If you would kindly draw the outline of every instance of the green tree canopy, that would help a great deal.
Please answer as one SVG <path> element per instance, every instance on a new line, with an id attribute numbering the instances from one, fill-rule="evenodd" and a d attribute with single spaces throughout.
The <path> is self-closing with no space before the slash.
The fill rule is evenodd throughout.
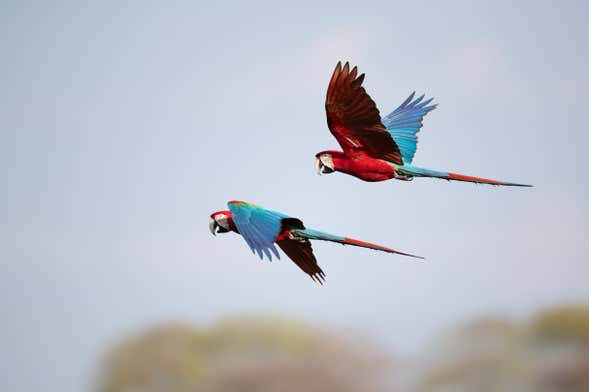
<path id="1" fill-rule="evenodd" d="M 383 357 L 377 357 L 363 345 L 356 345 L 351 341 L 313 328 L 300 322 L 272 317 L 245 317 L 225 320 L 205 328 L 176 324 L 157 327 L 127 339 L 120 343 L 106 356 L 99 386 L 99 392 L 186 392 L 205 391 L 216 392 L 253 391 L 310 392 L 391 390 L 384 387 L 386 375 L 383 370 L 388 369 L 389 362 Z"/>

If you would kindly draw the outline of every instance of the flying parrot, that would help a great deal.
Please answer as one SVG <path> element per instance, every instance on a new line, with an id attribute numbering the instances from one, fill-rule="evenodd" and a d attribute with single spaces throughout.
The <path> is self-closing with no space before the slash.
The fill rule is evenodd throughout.
<path id="1" fill-rule="evenodd" d="M 339 171 L 369 182 L 383 181 L 394 178 L 400 180 L 410 181 L 417 177 L 431 177 L 443 179 L 495 185 L 514 186 L 532 186 L 528 185 L 494 180 L 422 168 L 412 165 L 412 161 L 417 147 L 417 134 L 421 128 L 423 117 L 429 112 L 436 108 L 437 104 L 431 104 L 432 98 L 424 100 L 424 94 L 414 100 L 415 93 L 411 94 L 398 108 L 382 119 L 374 102 L 362 86 L 364 74 L 357 76 L 357 66 L 351 70 L 348 62 L 342 67 L 339 61 L 330 80 L 326 96 L 326 111 L 328 127 L 344 151 L 323 151 L 316 154 L 315 169 L 318 174 L 327 174 Z"/>
<path id="2" fill-rule="evenodd" d="M 228 206 L 229 210 L 214 212 L 210 217 L 209 227 L 212 234 L 232 232 L 241 234 L 253 252 L 263 259 L 264 254 L 271 262 L 273 253 L 279 260 L 280 257 L 274 244 L 278 245 L 287 256 L 314 280 L 322 284 L 325 279 L 325 274 L 318 264 L 314 255 L 310 240 L 320 240 L 361 247 L 423 259 L 423 257 L 402 252 L 386 247 L 341 236 L 330 234 L 305 227 L 300 219 L 242 201 L 229 201 Z"/>

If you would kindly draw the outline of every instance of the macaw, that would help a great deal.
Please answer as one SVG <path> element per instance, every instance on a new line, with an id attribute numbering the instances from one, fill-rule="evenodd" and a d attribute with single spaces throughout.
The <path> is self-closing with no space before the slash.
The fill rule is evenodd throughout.
<path id="1" fill-rule="evenodd" d="M 344 151 L 323 151 L 316 154 L 315 169 L 319 175 L 339 171 L 369 182 L 383 181 L 394 178 L 399 180 L 410 181 L 417 177 L 431 177 L 443 179 L 495 185 L 514 186 L 532 186 L 528 185 L 494 180 L 422 168 L 412 165 L 412 161 L 417 147 L 417 134 L 421 128 L 423 117 L 429 112 L 436 108 L 437 104 L 431 104 L 433 97 L 424 101 L 424 94 L 414 100 L 415 93 L 411 94 L 398 108 L 382 119 L 374 102 L 362 86 L 364 73 L 357 77 L 357 66 L 351 70 L 348 62 L 342 67 L 339 61 L 329 83 L 325 103 L 328 127 Z"/>
<path id="2" fill-rule="evenodd" d="M 310 240 L 320 240 L 361 247 L 423 259 L 423 257 L 402 252 L 386 247 L 346 237 L 334 235 L 305 227 L 301 220 L 291 216 L 242 201 L 229 201 L 228 206 L 229 210 L 214 212 L 210 217 L 209 227 L 212 234 L 234 232 L 242 235 L 252 252 L 257 254 L 262 260 L 264 255 L 271 261 L 273 253 L 279 260 L 280 257 L 274 244 L 278 245 L 287 256 L 314 280 L 322 284 L 325 279 L 325 274 L 319 266 L 313 253 Z"/>

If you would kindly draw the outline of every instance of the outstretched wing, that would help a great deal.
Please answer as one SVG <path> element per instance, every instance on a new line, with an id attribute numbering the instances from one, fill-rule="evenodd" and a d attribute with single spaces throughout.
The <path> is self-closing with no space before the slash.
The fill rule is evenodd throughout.
<path id="1" fill-rule="evenodd" d="M 325 279 L 325 275 L 321 268 L 318 265 L 312 249 L 311 242 L 307 239 L 293 240 L 292 239 L 276 241 L 278 245 L 287 256 L 298 266 L 314 280 L 316 280 L 322 284 Z"/>
<path id="2" fill-rule="evenodd" d="M 382 124 L 379 112 L 374 102 L 366 92 L 362 85 L 364 73 L 357 77 L 357 66 L 350 71 L 348 62 L 342 67 L 339 61 L 329 83 L 326 99 L 326 108 L 327 120 L 330 130 L 346 153 L 352 153 L 356 151 L 364 151 L 374 158 L 383 159 L 401 165 L 403 164 L 402 156 L 398 146 Z"/>
<path id="3" fill-rule="evenodd" d="M 325 280 L 325 275 L 321 268 L 318 265 L 312 249 L 311 241 L 305 238 L 295 237 L 297 238 L 287 238 L 277 241 L 277 244 L 290 259 L 314 280 L 315 280 L 322 284 Z M 300 219 L 292 218 L 282 220 L 282 232 L 286 232 L 293 229 L 304 230 L 305 227 Z"/>
<path id="4" fill-rule="evenodd" d="M 271 251 L 278 258 L 280 258 L 278 253 L 274 245 L 276 238 L 280 232 L 283 218 L 289 218 L 288 216 L 275 211 L 268 210 L 255 205 L 240 201 L 232 201 L 228 203 L 229 210 L 231 211 L 233 220 L 239 232 L 243 237 L 253 252 L 257 253 L 262 260 L 264 253 L 270 261 L 272 258 Z"/>
<path id="5" fill-rule="evenodd" d="M 417 147 L 417 133 L 421 130 L 423 117 L 430 111 L 436 108 L 436 104 L 428 106 L 433 99 L 431 98 L 422 102 L 424 95 L 414 100 L 415 92 L 413 92 L 400 106 L 387 116 L 382 119 L 384 125 L 396 143 L 400 150 L 404 163 L 409 165 L 412 161 Z"/>

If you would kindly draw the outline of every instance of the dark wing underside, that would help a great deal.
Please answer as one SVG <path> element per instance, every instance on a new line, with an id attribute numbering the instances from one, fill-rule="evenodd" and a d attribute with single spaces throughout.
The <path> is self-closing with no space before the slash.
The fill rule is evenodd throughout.
<path id="1" fill-rule="evenodd" d="M 278 245 L 287 256 L 306 273 L 314 280 L 316 280 L 322 284 L 325 279 L 325 275 L 321 268 L 318 266 L 310 241 L 306 239 L 295 240 L 289 239 L 277 241 Z"/>
<path id="2" fill-rule="evenodd" d="M 315 280 L 322 284 L 325 280 L 325 275 L 321 268 L 318 265 L 314 255 L 311 243 L 308 239 L 298 238 L 296 239 L 287 239 L 276 241 L 277 244 L 290 259 L 314 280 Z M 293 229 L 305 229 L 304 224 L 299 219 L 293 218 L 286 218 L 282 220 L 282 225 L 281 232 Z"/>
<path id="3" fill-rule="evenodd" d="M 326 108 L 327 120 L 330 130 L 346 153 L 352 153 L 356 151 L 364 151 L 374 158 L 386 160 L 401 165 L 403 164 L 400 150 L 382 123 L 379 112 L 374 102 L 361 85 L 364 78 L 364 73 L 357 77 L 357 66 L 350 71 L 348 62 L 342 69 L 341 62 L 338 62 L 329 84 L 326 99 Z"/>

